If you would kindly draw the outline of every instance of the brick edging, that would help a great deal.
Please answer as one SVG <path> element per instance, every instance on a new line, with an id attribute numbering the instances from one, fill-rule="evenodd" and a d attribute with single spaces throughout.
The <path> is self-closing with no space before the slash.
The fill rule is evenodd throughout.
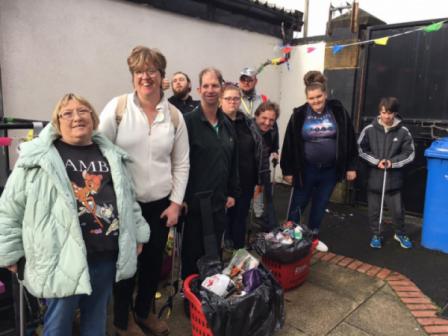
<path id="1" fill-rule="evenodd" d="M 418 287 L 408 278 L 400 273 L 384 268 L 365 263 L 359 260 L 335 254 L 331 252 L 324 253 L 320 252 L 315 252 L 312 260 L 315 262 L 322 261 L 338 265 L 338 266 L 354 270 L 372 277 L 378 278 L 388 283 L 403 303 L 409 310 L 423 330 L 430 335 L 439 336 L 448 336 L 448 320 L 437 317 L 436 313 L 440 309 L 432 303 L 431 299 L 424 295 Z"/>

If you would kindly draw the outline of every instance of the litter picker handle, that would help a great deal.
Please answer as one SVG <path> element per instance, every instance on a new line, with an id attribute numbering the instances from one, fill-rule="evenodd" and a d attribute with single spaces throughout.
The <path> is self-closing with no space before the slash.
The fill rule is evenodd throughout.
<path id="1" fill-rule="evenodd" d="M 24 277 L 25 259 L 23 256 L 17 263 L 17 272 L 16 274 L 18 286 L 18 293 L 16 290 L 16 295 L 18 294 L 18 304 L 19 302 L 18 313 L 15 307 L 15 313 L 18 314 L 20 318 L 17 320 L 17 314 L 16 316 L 16 332 L 18 328 L 19 330 L 18 335 L 23 336 L 25 335 L 25 330 L 26 322 L 24 306 L 24 294 L 25 296 L 23 282 Z"/>
<path id="2" fill-rule="evenodd" d="M 387 168 L 384 169 L 383 181 L 381 198 L 380 207 L 380 213 L 378 225 L 378 231 L 380 231 L 383 219 L 384 203 L 386 186 L 387 174 Z"/>
<path id="3" fill-rule="evenodd" d="M 214 228 L 211 199 L 212 195 L 212 191 L 197 192 L 194 196 L 198 197 L 200 204 L 200 209 L 202 222 L 203 234 L 203 239 L 205 254 L 210 257 L 218 257 L 218 247 Z"/>

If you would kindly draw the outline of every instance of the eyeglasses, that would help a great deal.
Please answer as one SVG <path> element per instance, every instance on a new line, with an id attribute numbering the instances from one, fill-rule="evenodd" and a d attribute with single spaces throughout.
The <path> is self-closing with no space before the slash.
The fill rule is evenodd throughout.
<path id="1" fill-rule="evenodd" d="M 241 76 L 240 78 L 240 82 L 243 82 L 250 83 L 254 81 L 254 78 L 246 76 Z"/>
<path id="2" fill-rule="evenodd" d="M 63 119 L 69 121 L 73 120 L 73 119 L 76 113 L 79 117 L 83 118 L 85 117 L 92 112 L 92 111 L 86 108 L 79 108 L 81 109 L 73 110 L 68 110 L 61 112 L 58 116 Z"/>
<path id="3" fill-rule="evenodd" d="M 223 101 L 224 100 L 228 102 L 232 102 L 230 101 L 237 102 L 242 98 L 238 97 L 223 97 Z"/>
<path id="4" fill-rule="evenodd" d="M 145 69 L 147 70 L 136 71 L 134 72 L 136 76 L 140 78 L 144 76 L 144 74 L 148 74 L 146 75 L 153 77 L 160 71 L 157 69 Z"/>

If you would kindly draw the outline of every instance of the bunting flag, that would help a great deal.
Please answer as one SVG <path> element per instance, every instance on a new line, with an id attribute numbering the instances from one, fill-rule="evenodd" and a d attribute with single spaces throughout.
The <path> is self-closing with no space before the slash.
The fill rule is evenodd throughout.
<path id="1" fill-rule="evenodd" d="M 423 31 L 426 33 L 436 32 L 442 28 L 444 24 L 448 22 L 448 19 L 443 21 L 437 22 L 426 26 L 413 29 L 400 33 L 395 34 L 388 36 L 386 36 L 379 38 L 356 42 L 344 44 L 329 46 L 325 47 L 326 49 L 331 48 L 333 55 L 337 54 L 344 48 L 348 46 L 368 44 L 373 43 L 376 45 L 386 46 L 391 38 L 393 38 L 407 34 L 413 33 L 419 31 Z M 317 49 L 314 47 L 307 47 L 307 53 L 311 53 Z"/>
<path id="2" fill-rule="evenodd" d="M 384 38 L 379 38 L 374 40 L 374 42 L 376 45 L 380 45 L 384 46 L 387 45 L 389 38 L 390 37 L 382 37 Z"/>
<path id="3" fill-rule="evenodd" d="M 434 32 L 440 30 L 445 22 L 446 21 L 439 21 L 441 22 L 434 23 L 423 28 L 423 31 L 428 32 Z"/>
<path id="4" fill-rule="evenodd" d="M 342 49 L 346 47 L 346 45 L 335 45 L 333 46 L 332 47 L 332 51 L 333 55 L 335 55 L 341 51 Z"/>

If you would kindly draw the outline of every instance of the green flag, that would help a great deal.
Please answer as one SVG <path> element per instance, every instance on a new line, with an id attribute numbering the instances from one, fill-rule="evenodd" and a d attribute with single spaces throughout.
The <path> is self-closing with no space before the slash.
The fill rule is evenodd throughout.
<path id="1" fill-rule="evenodd" d="M 441 21 L 441 22 L 434 23 L 423 28 L 423 31 L 428 32 L 433 32 L 437 31 L 441 29 L 445 21 Z"/>

